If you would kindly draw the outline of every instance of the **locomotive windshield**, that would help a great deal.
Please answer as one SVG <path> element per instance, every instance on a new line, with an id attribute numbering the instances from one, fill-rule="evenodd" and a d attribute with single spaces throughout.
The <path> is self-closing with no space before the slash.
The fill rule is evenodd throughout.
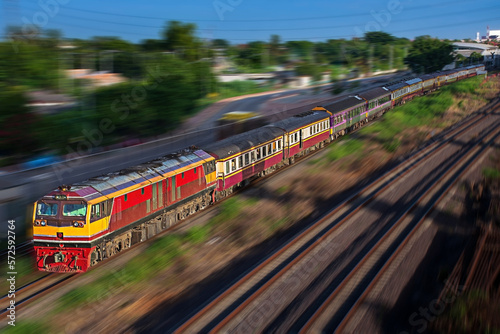
<path id="1" fill-rule="evenodd" d="M 45 203 L 41 202 L 43 203 L 38 203 L 37 208 L 37 215 L 44 216 L 54 216 L 57 214 L 58 210 L 58 204 L 54 203 Z"/>
<path id="2" fill-rule="evenodd" d="M 63 216 L 85 216 L 86 214 L 87 208 L 85 204 L 65 204 L 63 207 Z"/>

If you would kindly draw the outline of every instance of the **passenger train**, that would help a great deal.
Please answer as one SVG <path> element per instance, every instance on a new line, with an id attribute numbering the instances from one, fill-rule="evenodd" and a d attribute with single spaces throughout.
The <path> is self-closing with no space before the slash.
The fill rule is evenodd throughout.
<path id="1" fill-rule="evenodd" d="M 36 202 L 33 215 L 33 236 L 37 268 L 42 271 L 57 272 L 84 272 L 97 263 L 157 234 L 192 214 L 229 195 L 236 189 L 247 184 L 250 180 L 267 174 L 285 165 L 292 164 L 297 158 L 323 146 L 332 140 L 356 128 L 397 105 L 402 104 L 416 96 L 426 94 L 444 85 L 482 73 L 485 65 L 475 65 L 468 67 L 431 74 L 370 89 L 328 105 L 318 107 L 286 119 L 213 143 L 208 143 L 200 148 L 189 148 L 180 153 L 167 155 L 146 163 L 70 185 L 62 185 Z"/>

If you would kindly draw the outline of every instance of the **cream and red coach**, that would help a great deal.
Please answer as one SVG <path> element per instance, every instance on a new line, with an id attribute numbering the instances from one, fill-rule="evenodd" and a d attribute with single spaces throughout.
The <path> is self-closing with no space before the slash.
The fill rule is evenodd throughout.
<path id="1" fill-rule="evenodd" d="M 111 173 L 69 186 L 62 186 L 42 198 L 35 204 L 33 236 L 38 268 L 41 270 L 59 272 L 84 272 L 95 263 L 154 235 L 179 220 L 210 204 L 211 194 L 215 187 L 215 158 L 200 150 L 168 156 L 115 173 Z"/>
<path id="2" fill-rule="evenodd" d="M 324 111 L 309 111 L 269 125 L 205 146 L 204 150 L 212 155 L 217 160 L 217 186 L 214 200 L 218 200 L 232 193 L 234 189 L 245 184 L 252 179 L 272 172 L 278 168 L 293 161 L 296 157 L 304 154 L 312 148 L 320 147 L 320 143 L 329 140 L 330 131 L 329 122 L 330 114 Z"/>

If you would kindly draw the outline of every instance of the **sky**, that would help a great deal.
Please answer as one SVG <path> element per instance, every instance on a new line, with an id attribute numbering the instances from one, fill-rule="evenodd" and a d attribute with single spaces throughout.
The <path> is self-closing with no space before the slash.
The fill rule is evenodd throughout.
<path id="1" fill-rule="evenodd" d="M 346 1 L 308 0 L 157 0 L 138 1 L 125 0 L 2 0 L 2 9 L 0 13 L 0 24 L 4 39 L 6 25 L 23 26 L 36 24 L 44 29 L 59 29 L 66 38 L 89 38 L 93 36 L 116 36 L 135 43 L 145 39 L 158 39 L 167 22 L 173 20 L 197 24 L 197 36 L 204 39 L 226 39 L 234 45 L 259 40 L 267 42 L 272 34 L 280 35 L 281 41 L 297 40 L 324 41 L 331 39 L 361 37 L 367 31 L 383 31 L 398 37 L 413 39 L 417 36 L 426 35 L 443 39 L 475 39 L 477 31 L 484 37 L 487 25 L 493 30 L 500 30 L 500 2 L 496 0 L 482 0 L 478 1 L 462 0 L 451 1 L 423 0 L 387 0 L 379 1 L 357 0 Z"/>

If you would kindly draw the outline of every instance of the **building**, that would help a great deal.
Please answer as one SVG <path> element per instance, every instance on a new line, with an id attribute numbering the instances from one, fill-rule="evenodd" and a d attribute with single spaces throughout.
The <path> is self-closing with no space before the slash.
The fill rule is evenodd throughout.
<path id="1" fill-rule="evenodd" d="M 476 43 L 453 42 L 453 47 L 456 54 L 460 54 L 465 57 L 469 58 L 473 52 L 480 54 L 484 57 L 484 62 L 491 62 L 492 60 L 500 55 L 500 51 L 498 47 L 493 45 Z"/>
<path id="2" fill-rule="evenodd" d="M 476 41 L 479 42 L 496 41 L 500 41 L 500 30 L 490 30 L 488 25 L 486 35 L 481 37 L 479 32 L 477 32 Z"/>
<path id="3" fill-rule="evenodd" d="M 69 78 L 76 79 L 86 79 L 90 82 L 93 87 L 101 87 L 125 82 L 128 80 L 118 73 L 113 73 L 105 71 L 93 72 L 89 69 L 72 69 L 70 70 L 66 70 L 66 74 Z"/>

